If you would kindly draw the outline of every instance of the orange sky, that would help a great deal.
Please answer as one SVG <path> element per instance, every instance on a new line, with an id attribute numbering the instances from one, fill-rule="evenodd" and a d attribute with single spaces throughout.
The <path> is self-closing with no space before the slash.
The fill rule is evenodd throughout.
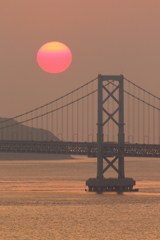
<path id="1" fill-rule="evenodd" d="M 1 14 L 0 15 L 0 44 L 1 48 L 0 61 L 1 95 L 0 93 L 1 111 L 0 117 L 12 117 L 23 112 L 30 110 L 57 98 L 96 77 L 98 73 L 105 74 L 122 74 L 127 78 L 159 97 L 160 81 L 159 73 L 160 53 L 160 0 L 121 0 L 60 0 L 5 0 L 0 3 Z M 51 41 L 59 41 L 65 44 L 71 49 L 73 56 L 73 62 L 67 71 L 59 74 L 50 74 L 42 71 L 39 67 L 36 61 L 36 55 L 39 48 L 44 44 Z"/>

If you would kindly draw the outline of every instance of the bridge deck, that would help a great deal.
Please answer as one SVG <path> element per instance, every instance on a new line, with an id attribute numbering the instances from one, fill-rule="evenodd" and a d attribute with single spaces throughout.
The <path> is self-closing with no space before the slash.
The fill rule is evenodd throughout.
<path id="1" fill-rule="evenodd" d="M 96 157 L 97 155 L 97 145 L 94 141 L 94 143 L 89 142 L 70 142 L 56 141 L 58 142 L 50 141 L 15 141 L 1 140 L 0 143 L 0 152 L 6 152 L 29 153 L 40 153 L 59 154 L 82 155 L 86 155 L 89 157 Z M 120 156 L 123 150 L 124 152 L 124 156 L 129 157 L 139 157 L 160 158 L 160 145 L 158 144 L 129 144 L 127 143 L 123 145 L 119 145 L 116 143 L 112 143 L 106 142 L 103 146 L 104 156 L 109 157 L 116 156 Z"/>

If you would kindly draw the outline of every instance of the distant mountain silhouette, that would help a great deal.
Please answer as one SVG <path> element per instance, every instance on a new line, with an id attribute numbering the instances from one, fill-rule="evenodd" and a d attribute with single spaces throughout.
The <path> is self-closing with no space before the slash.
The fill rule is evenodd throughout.
<path id="1" fill-rule="evenodd" d="M 53 134 L 49 131 L 39 128 L 37 128 L 26 126 L 22 124 L 17 124 L 18 122 L 12 119 L 0 117 L 0 140 L 23 140 L 23 141 L 27 140 L 31 140 L 35 141 L 37 140 L 41 141 L 42 140 L 55 141 L 59 141 L 59 139 Z M 28 153 L 14 153 L 0 152 L 0 160 L 53 160 L 68 159 L 72 159 L 71 155 L 65 154 L 48 154 Z M 6 126 L 10 126 L 12 127 L 4 128 Z M 11 125 L 15 125 L 16 126 L 11 126 Z"/>
<path id="2" fill-rule="evenodd" d="M 59 141 L 59 139 L 53 134 L 50 131 L 42 129 L 43 128 L 38 128 L 27 126 L 22 124 L 16 124 L 19 123 L 15 120 L 7 118 L 4 118 L 0 117 L 0 140 L 39 140 L 39 141 L 46 140 Z M 15 125 L 13 126 L 10 125 Z M 6 126 L 11 126 L 9 127 Z"/>

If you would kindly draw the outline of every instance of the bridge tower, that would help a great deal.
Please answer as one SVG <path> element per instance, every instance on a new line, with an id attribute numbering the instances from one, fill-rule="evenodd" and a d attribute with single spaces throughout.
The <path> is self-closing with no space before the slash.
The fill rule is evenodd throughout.
<path id="1" fill-rule="evenodd" d="M 124 169 L 124 94 L 123 75 L 98 75 L 98 118 L 97 149 L 97 178 L 91 178 L 86 181 L 86 185 L 88 186 L 89 191 L 104 192 L 104 191 L 109 192 L 118 192 L 131 191 L 135 191 L 138 189 L 132 189 L 136 182 L 131 178 L 125 178 Z M 105 125 L 109 120 L 114 122 L 118 128 L 118 152 L 116 156 L 115 155 L 111 161 L 107 158 L 111 156 L 105 152 L 103 141 L 103 129 Z M 118 107 L 111 113 L 108 112 L 104 105 L 109 98 L 113 98 L 114 101 L 116 101 Z M 104 178 L 103 174 L 107 171 L 111 166 L 118 174 L 118 178 Z M 111 92 L 107 87 L 106 82 L 110 83 L 113 81 L 114 88 Z M 107 120 L 103 121 L 103 112 L 108 116 Z M 104 168 L 103 165 L 104 160 L 109 164 Z M 118 90 L 118 98 L 116 98 L 114 94 Z M 118 168 L 113 164 L 118 160 Z M 116 120 L 115 115 L 118 111 L 118 121 Z M 109 96 L 104 97 L 102 93 L 107 93 Z M 116 80 L 116 86 L 114 83 Z"/>

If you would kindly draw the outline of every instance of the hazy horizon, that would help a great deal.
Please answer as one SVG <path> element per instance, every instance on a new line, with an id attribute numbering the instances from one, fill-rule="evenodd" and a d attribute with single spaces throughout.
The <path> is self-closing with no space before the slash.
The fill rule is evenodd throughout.
<path id="1" fill-rule="evenodd" d="M 114 0 L 110 1 L 106 0 L 96 1 L 85 0 L 79 1 L 70 0 L 66 1 L 61 0 L 57 2 L 52 0 L 25 1 L 16 0 L 12 1 L 1 1 L 0 5 L 1 11 L 0 21 L 1 23 L 1 56 L 0 54 L 1 68 L 0 75 L 2 85 L 0 98 L 1 104 L 1 117 L 12 117 L 42 105 L 69 92 L 96 77 L 98 73 L 103 74 L 122 74 L 136 84 L 144 88 L 157 96 L 159 95 L 160 82 L 157 75 L 159 69 L 160 51 L 160 33 L 159 29 L 160 15 L 160 2 L 157 0 L 152 1 L 146 0 L 138 0 L 132 1 L 124 0 L 118 1 Z M 36 55 L 39 48 L 45 43 L 50 41 L 59 41 L 65 44 L 71 49 L 73 56 L 73 61 L 69 69 L 62 73 L 56 74 L 45 73 L 38 65 L 36 61 Z"/>

